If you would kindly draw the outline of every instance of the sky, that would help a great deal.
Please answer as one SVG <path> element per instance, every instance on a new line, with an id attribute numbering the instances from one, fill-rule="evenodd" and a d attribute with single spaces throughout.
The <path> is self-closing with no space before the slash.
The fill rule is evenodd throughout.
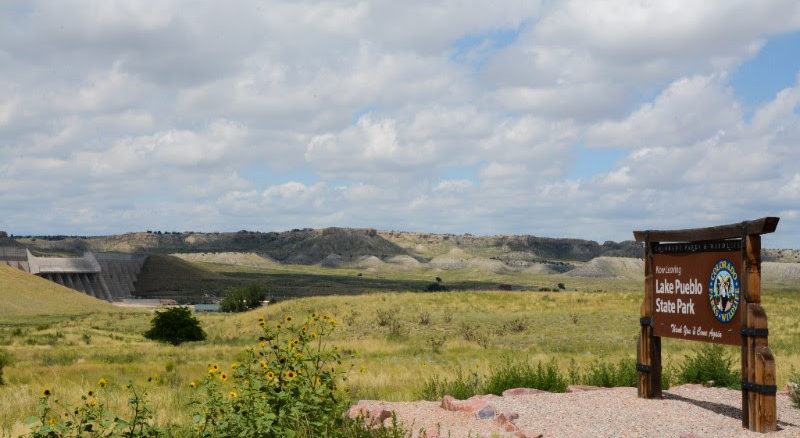
<path id="1" fill-rule="evenodd" d="M 279 231 L 293 228 L 338 226 L 480 235 L 517 234 L 619 241 L 632 239 L 632 230 L 705 227 L 779 215 L 777 232 L 764 238 L 766 248 L 800 248 L 800 3 L 795 0 L 751 1 L 406 1 L 58 1 L 0 0 L 0 229 L 13 234 L 101 235 L 146 230 L 181 231 Z"/>

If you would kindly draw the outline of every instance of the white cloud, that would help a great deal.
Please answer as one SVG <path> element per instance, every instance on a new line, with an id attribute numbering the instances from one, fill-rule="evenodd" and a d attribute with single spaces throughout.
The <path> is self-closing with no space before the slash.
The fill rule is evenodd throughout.
<path id="1" fill-rule="evenodd" d="M 621 239 L 643 224 L 667 227 L 785 213 L 787 234 L 800 246 L 796 211 L 800 131 L 800 86 L 796 81 L 758 108 L 740 101 L 728 80 L 738 67 L 756 56 L 772 35 L 800 30 L 800 7 L 796 1 L 626 2 L 436 2 L 290 1 L 209 3 L 167 1 L 152 5 L 117 0 L 110 2 L 11 2 L 0 22 L 0 230 L 49 233 L 120 232 L 137 229 L 272 229 L 335 225 L 462 232 L 502 232 Z M 575 175 L 575 166 L 605 149 L 623 154 L 611 163 L 587 163 L 595 171 Z M 726 202 L 719 194 L 732 192 L 737 198 Z M 62 221 L 74 209 L 73 224 Z"/>

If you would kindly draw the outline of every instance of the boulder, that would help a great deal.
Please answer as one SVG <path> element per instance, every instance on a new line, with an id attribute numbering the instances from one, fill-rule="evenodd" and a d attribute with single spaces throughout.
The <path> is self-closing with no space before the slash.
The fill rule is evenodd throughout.
<path id="1" fill-rule="evenodd" d="M 514 432 L 518 430 L 518 429 L 514 421 L 519 418 L 519 414 L 515 412 L 501 412 L 494 417 L 494 422 L 503 429 L 507 432 Z"/>
<path id="2" fill-rule="evenodd" d="M 448 395 L 443 397 L 440 407 L 447 410 L 451 411 L 468 412 L 472 413 L 477 412 L 483 408 L 484 408 L 487 402 L 498 397 L 498 396 L 491 394 L 486 395 L 477 395 L 465 400 L 459 400 Z"/>
<path id="3" fill-rule="evenodd" d="M 542 390 L 531 388 L 515 388 L 511 389 L 503 390 L 502 397 L 512 396 L 525 395 L 542 393 L 547 392 Z"/>
<path id="4" fill-rule="evenodd" d="M 608 388 L 585 385 L 569 385 L 566 390 L 566 393 L 584 392 L 588 391 L 603 390 L 610 389 Z"/>
<path id="5" fill-rule="evenodd" d="M 380 425 L 387 419 L 392 417 L 392 411 L 384 408 L 379 401 L 371 400 L 361 400 L 355 405 L 351 406 L 348 412 L 348 416 L 353 419 L 360 417 L 364 417 L 366 425 L 370 427 Z"/>

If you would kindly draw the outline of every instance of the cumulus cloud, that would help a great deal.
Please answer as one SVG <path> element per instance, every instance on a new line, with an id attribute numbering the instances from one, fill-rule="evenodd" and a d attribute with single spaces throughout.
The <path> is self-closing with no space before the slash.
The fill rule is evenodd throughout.
<path id="1" fill-rule="evenodd" d="M 0 19 L 0 226 L 14 233 L 109 233 L 142 229 L 265 230 L 334 225 L 455 232 L 565 235 L 603 240 L 629 238 L 631 229 L 647 226 L 664 228 L 738 220 L 769 214 L 785 214 L 781 227 L 795 247 L 800 244 L 797 208 L 800 84 L 796 81 L 756 107 L 742 101 L 729 78 L 742 65 L 754 59 L 773 35 L 800 31 L 800 7 L 795 1 L 751 2 L 591 2 L 575 0 L 548 2 L 390 2 L 240 1 L 224 3 L 167 1 L 152 5 L 118 0 L 65 5 L 46 1 L 10 1 Z M 616 154 L 613 160 L 598 159 L 605 153 Z"/>

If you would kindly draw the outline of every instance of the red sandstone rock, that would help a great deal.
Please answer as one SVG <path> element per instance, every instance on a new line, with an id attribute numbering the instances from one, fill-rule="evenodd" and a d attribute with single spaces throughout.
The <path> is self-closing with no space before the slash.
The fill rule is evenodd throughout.
<path id="1" fill-rule="evenodd" d="M 514 388 L 503 391 L 502 396 L 506 397 L 507 396 L 516 396 L 521 395 L 536 394 L 546 392 L 542 390 L 531 388 Z"/>
<path id="2" fill-rule="evenodd" d="M 519 419 L 519 414 L 515 412 L 501 412 L 495 416 L 494 421 L 497 425 L 501 427 L 507 432 L 514 432 L 518 430 L 517 426 L 515 425 L 514 420 Z"/>
<path id="3" fill-rule="evenodd" d="M 361 400 L 349 409 L 348 416 L 354 419 L 362 415 L 365 419 L 365 424 L 368 426 L 374 426 L 382 424 L 384 420 L 392 417 L 392 411 L 383 408 L 378 401 L 370 400 Z"/>
<path id="4" fill-rule="evenodd" d="M 517 438 L 543 438 L 543 434 L 536 432 L 535 432 L 528 430 L 520 430 L 522 431 L 517 431 L 515 435 L 513 435 Z"/>
<path id="5" fill-rule="evenodd" d="M 608 388 L 585 385 L 569 385 L 566 390 L 567 393 L 583 392 L 588 391 L 603 390 L 610 389 Z"/>
<path id="6" fill-rule="evenodd" d="M 444 396 L 440 405 L 441 408 L 451 411 L 469 412 L 472 413 L 479 411 L 485 406 L 487 402 L 498 397 L 498 396 L 491 394 L 486 395 L 477 395 L 465 400 L 460 400 L 456 399 L 451 396 Z"/>

